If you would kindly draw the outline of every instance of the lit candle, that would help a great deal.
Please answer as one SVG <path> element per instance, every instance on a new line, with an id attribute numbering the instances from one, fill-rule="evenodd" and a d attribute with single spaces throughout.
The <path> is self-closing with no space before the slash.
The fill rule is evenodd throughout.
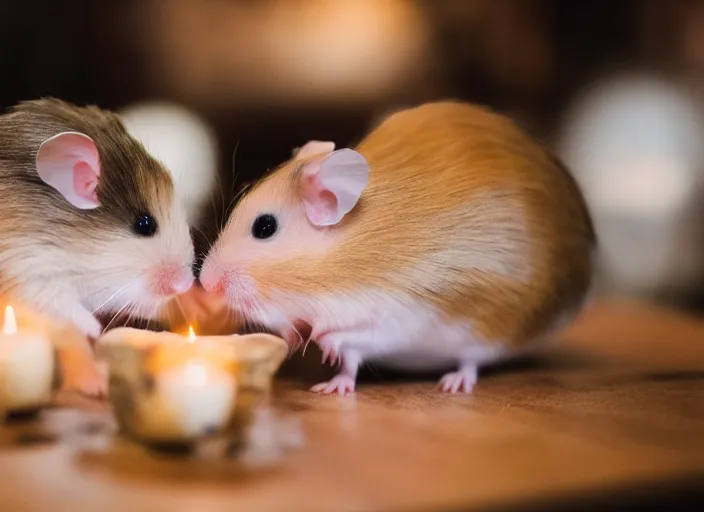
<path id="1" fill-rule="evenodd" d="M 54 348 L 51 341 L 41 329 L 18 331 L 15 312 L 12 306 L 7 306 L 5 310 L 3 329 L 0 339 L 0 408 L 8 412 L 21 412 L 35 410 L 47 404 L 51 399 L 56 384 L 55 373 L 57 363 Z"/>
<path id="2" fill-rule="evenodd" d="M 287 347 L 282 339 L 268 335 L 196 336 L 191 327 L 187 336 L 166 332 L 154 332 L 121 327 L 105 334 L 98 343 L 98 356 L 105 359 L 109 365 L 110 383 L 109 396 L 118 421 L 125 432 L 135 438 L 151 443 L 188 443 L 207 436 L 237 431 L 236 423 L 249 417 L 242 409 L 249 409 L 257 402 L 251 398 L 253 394 L 266 394 L 273 375 L 285 358 Z"/>

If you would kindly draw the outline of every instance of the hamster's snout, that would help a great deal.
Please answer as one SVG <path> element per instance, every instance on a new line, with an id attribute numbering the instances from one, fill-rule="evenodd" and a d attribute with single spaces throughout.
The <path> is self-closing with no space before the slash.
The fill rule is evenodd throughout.
<path id="1" fill-rule="evenodd" d="M 224 297 L 226 293 L 226 289 L 225 274 L 214 269 L 212 266 L 204 265 L 201 271 L 200 277 L 200 281 L 204 289 L 209 293 L 219 297 Z"/>
<path id="2" fill-rule="evenodd" d="M 154 281 L 154 287 L 157 295 L 164 296 L 179 295 L 188 291 L 194 283 L 194 277 L 191 267 L 184 267 L 176 265 L 168 265 L 160 268 L 157 272 Z"/>
<path id="3" fill-rule="evenodd" d="M 254 282 L 239 266 L 231 265 L 224 269 L 216 265 L 206 262 L 202 270 L 200 277 L 200 281 L 206 291 L 218 297 L 224 297 L 233 308 L 243 310 L 247 310 L 252 308 L 256 305 L 258 295 L 257 288 Z"/>

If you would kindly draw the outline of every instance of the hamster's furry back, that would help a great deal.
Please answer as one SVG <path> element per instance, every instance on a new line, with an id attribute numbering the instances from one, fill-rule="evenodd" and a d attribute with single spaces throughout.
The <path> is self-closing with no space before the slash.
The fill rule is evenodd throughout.
<path id="1" fill-rule="evenodd" d="M 452 318 L 470 318 L 478 334 L 486 340 L 514 344 L 527 341 L 548 329 L 561 311 L 578 309 L 590 284 L 592 269 L 591 253 L 596 241 L 592 224 L 579 188 L 560 162 L 506 118 L 479 107 L 452 102 L 438 102 L 395 113 L 374 129 L 357 148 L 370 165 L 370 181 L 357 206 L 338 226 L 339 243 L 312 262 L 308 256 L 252 268 L 253 275 L 283 290 L 338 293 L 375 289 L 395 295 L 399 299 L 428 301 Z"/>

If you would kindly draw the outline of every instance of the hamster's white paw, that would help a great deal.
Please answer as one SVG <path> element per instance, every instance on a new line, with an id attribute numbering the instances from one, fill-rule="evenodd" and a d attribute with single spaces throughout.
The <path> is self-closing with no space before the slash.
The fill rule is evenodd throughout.
<path id="1" fill-rule="evenodd" d="M 317 393 L 328 394 L 338 393 L 341 397 L 348 393 L 355 393 L 355 378 L 345 374 L 338 374 L 329 381 L 315 385 L 310 390 Z"/>
<path id="2" fill-rule="evenodd" d="M 439 384 L 443 391 L 451 393 L 456 393 L 462 391 L 466 393 L 470 393 L 477 381 L 478 375 L 478 370 L 476 366 L 467 365 L 460 368 L 459 371 L 446 374 L 440 380 Z"/>
<path id="3" fill-rule="evenodd" d="M 81 308 L 77 308 L 72 317 L 73 322 L 82 333 L 90 339 L 96 340 L 100 337 L 103 328 L 100 322 L 88 311 Z"/>

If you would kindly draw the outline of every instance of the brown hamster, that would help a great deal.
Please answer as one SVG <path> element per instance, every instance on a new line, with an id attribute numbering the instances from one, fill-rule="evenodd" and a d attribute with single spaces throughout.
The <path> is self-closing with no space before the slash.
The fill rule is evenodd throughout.
<path id="1" fill-rule="evenodd" d="M 312 388 L 327 393 L 354 391 L 358 367 L 363 360 L 412 369 L 456 369 L 440 380 L 445 391 L 472 390 L 479 366 L 516 354 L 534 345 L 579 311 L 590 285 L 595 234 L 583 197 L 571 176 L 555 158 L 504 117 L 477 106 L 448 101 L 427 104 L 395 113 L 375 128 L 355 149 L 334 150 L 334 143 L 312 142 L 250 190 L 234 210 L 225 229 L 202 266 L 201 281 L 208 292 L 223 295 L 234 310 L 280 331 L 291 343 L 306 326 L 326 358 L 341 362 L 341 372 L 331 381 Z"/>
<path id="2" fill-rule="evenodd" d="M 0 292 L 4 300 L 16 300 L 44 315 L 73 324 L 86 336 L 96 339 L 103 328 L 95 316 L 103 313 L 121 313 L 148 318 L 158 315 L 168 297 L 188 291 L 193 281 L 194 250 L 184 208 L 174 192 L 170 174 L 129 135 L 117 115 L 94 107 L 78 107 L 56 99 L 44 99 L 22 103 L 0 118 L 0 191 L 4 199 L 0 207 Z M 90 346 L 86 338 L 74 380 L 83 391 L 94 394 L 104 391 L 105 381 L 94 365 Z"/>

